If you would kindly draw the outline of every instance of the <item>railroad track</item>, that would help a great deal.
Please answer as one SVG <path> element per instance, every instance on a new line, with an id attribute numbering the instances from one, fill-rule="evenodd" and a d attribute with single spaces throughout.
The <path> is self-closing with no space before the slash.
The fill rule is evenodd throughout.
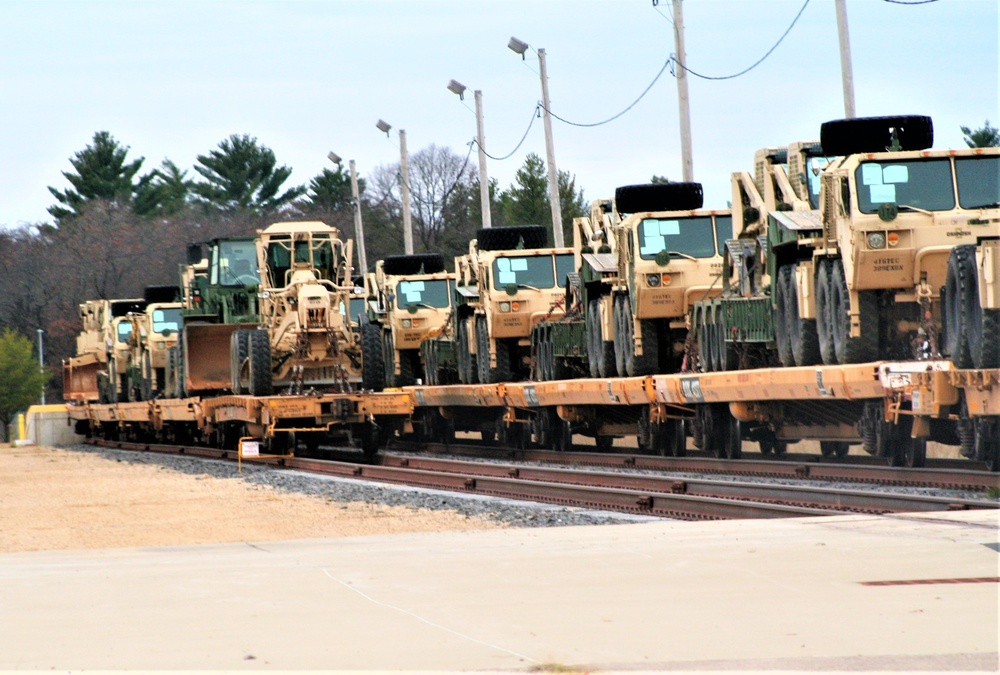
<path id="1" fill-rule="evenodd" d="M 580 466 L 700 473 L 769 478 L 805 479 L 972 491 L 1000 490 L 1000 474 L 982 470 L 970 470 L 970 460 L 941 460 L 933 466 L 922 468 L 891 467 L 881 458 L 861 456 L 822 461 L 815 455 L 787 455 L 781 458 L 725 460 L 706 455 L 682 457 L 666 457 L 618 452 L 560 452 L 531 449 L 526 450 L 471 444 L 412 443 L 396 441 L 391 449 L 406 450 L 464 456 L 490 457 L 496 459 Z"/>
<path id="2" fill-rule="evenodd" d="M 982 508 L 997 508 L 997 503 L 981 500 L 962 500 L 866 491 L 698 479 L 681 479 L 645 474 L 537 467 L 384 453 L 381 464 L 371 465 L 325 459 L 294 457 L 273 457 L 243 460 L 312 473 L 496 497 L 680 519 L 781 518 L 853 513 L 884 513 Z M 94 440 L 92 444 L 129 450 L 173 453 L 228 460 L 236 460 L 236 451 L 199 447 L 143 444 Z"/>

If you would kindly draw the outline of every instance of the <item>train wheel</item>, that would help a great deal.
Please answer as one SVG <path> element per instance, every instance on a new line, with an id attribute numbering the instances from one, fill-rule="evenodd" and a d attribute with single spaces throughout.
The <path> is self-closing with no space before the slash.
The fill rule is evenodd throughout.
<path id="1" fill-rule="evenodd" d="M 858 292 L 861 335 L 857 337 L 850 337 L 850 297 L 842 261 L 838 259 L 832 262 L 830 269 L 830 301 L 831 323 L 836 361 L 841 364 L 862 363 L 877 360 L 879 353 L 878 326 L 878 309 L 877 298 L 873 292 L 863 291 Z"/>
<path id="2" fill-rule="evenodd" d="M 720 406 L 720 415 L 725 415 L 723 424 L 726 431 L 723 443 L 725 447 L 725 454 L 727 458 L 732 460 L 741 459 L 742 455 L 742 423 L 728 412 L 724 407 Z"/>
<path id="3" fill-rule="evenodd" d="M 975 436 L 975 455 L 977 460 L 986 462 L 989 470 L 995 472 L 1000 471 L 1000 417 L 991 416 L 989 417 L 977 417 L 974 422 Z"/>
<path id="4" fill-rule="evenodd" d="M 613 449 L 614 436 L 607 436 L 597 435 L 595 438 L 595 445 L 597 452 L 609 452 Z"/>
<path id="5" fill-rule="evenodd" d="M 573 450 L 572 437 L 572 430 L 569 422 L 559 418 L 557 414 L 553 413 L 551 420 L 552 438 L 552 446 L 554 451 L 559 452 L 569 452 Z"/>
<path id="6" fill-rule="evenodd" d="M 927 438 L 908 438 L 901 444 L 902 462 L 904 466 L 912 468 L 920 468 L 925 466 L 926 456 L 926 450 Z"/>
<path id="7" fill-rule="evenodd" d="M 826 458 L 831 457 L 841 458 L 845 456 L 849 453 L 850 446 L 847 442 L 839 441 L 821 441 L 820 443 L 821 455 Z"/>
<path id="8" fill-rule="evenodd" d="M 378 427 L 374 424 L 369 422 L 356 427 L 356 431 L 359 437 L 363 457 L 365 462 L 371 464 L 376 463 L 379 449 L 379 432 Z"/>
<path id="9" fill-rule="evenodd" d="M 271 350 L 268 332 L 264 330 L 252 330 L 248 332 L 249 367 L 249 394 L 253 396 L 270 396 L 273 392 L 273 386 L 271 366 Z"/>
<path id="10" fill-rule="evenodd" d="M 663 437 L 659 445 L 662 455 L 667 456 L 682 457 L 686 456 L 686 445 L 685 422 L 681 419 L 672 418 L 664 421 L 662 425 L 663 429 L 662 433 Z"/>

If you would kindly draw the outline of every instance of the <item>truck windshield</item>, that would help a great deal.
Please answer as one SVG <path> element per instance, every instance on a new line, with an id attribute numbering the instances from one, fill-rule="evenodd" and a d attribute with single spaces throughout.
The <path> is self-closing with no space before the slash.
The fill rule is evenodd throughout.
<path id="1" fill-rule="evenodd" d="M 435 308 L 445 308 L 450 305 L 451 289 L 449 279 L 433 279 L 431 280 L 403 280 L 398 283 L 396 289 L 396 305 L 398 309 L 407 309 L 411 307 L 417 308 L 429 306 Z"/>
<path id="2" fill-rule="evenodd" d="M 806 160 L 806 176 L 809 192 L 809 199 L 811 207 L 814 209 L 819 209 L 819 197 L 821 182 L 821 175 L 823 171 L 829 163 L 829 158 L 821 157 L 808 157 Z"/>
<path id="3" fill-rule="evenodd" d="M 350 314 L 349 319 L 353 322 L 357 323 L 360 322 L 360 316 L 366 313 L 366 297 L 352 297 L 349 302 L 349 310 Z"/>
<path id="4" fill-rule="evenodd" d="M 732 216 L 715 216 L 716 226 L 717 250 L 720 255 L 725 253 L 726 249 L 725 242 L 729 239 L 735 238 L 733 233 L 732 220 Z"/>
<path id="5" fill-rule="evenodd" d="M 955 167 L 958 187 L 959 205 L 964 209 L 993 208 L 1000 206 L 1000 156 L 981 156 L 977 157 L 955 157 Z"/>
<path id="6" fill-rule="evenodd" d="M 565 288 L 567 283 L 567 276 L 575 271 L 575 263 L 573 254 L 558 254 L 555 256 L 556 264 L 556 278 L 558 287 Z"/>
<path id="7" fill-rule="evenodd" d="M 525 286 L 537 288 L 555 288 L 555 279 L 552 253 L 534 255 L 501 257 L 496 259 L 493 264 L 493 282 L 494 288 L 499 290 L 511 285 Z"/>
<path id="8" fill-rule="evenodd" d="M 675 259 L 687 256 L 698 258 L 710 258 L 716 254 L 715 234 L 711 215 L 698 217 L 656 218 L 646 218 L 640 223 L 637 234 L 639 239 L 639 253 L 642 260 L 653 260 L 660 251 L 669 251 Z"/>
<path id="9" fill-rule="evenodd" d="M 128 342 L 132 332 L 132 324 L 128 321 L 122 321 L 118 323 L 117 330 L 117 338 L 118 342 L 124 343 Z"/>
<path id="10" fill-rule="evenodd" d="M 152 315 L 152 331 L 155 333 L 166 334 L 170 332 L 178 332 L 181 321 L 181 308 L 174 308 L 172 309 L 154 309 Z"/>
<path id="11" fill-rule="evenodd" d="M 950 159 L 946 158 L 903 160 L 884 160 L 861 163 L 855 173 L 859 208 L 862 213 L 876 213 L 881 204 L 886 203 L 909 206 L 932 211 L 952 210 L 955 205 Z"/>
<path id="12" fill-rule="evenodd" d="M 221 242 L 212 252 L 212 262 L 210 276 L 210 285 L 233 286 L 239 286 L 259 284 L 260 278 L 257 267 L 256 254 L 256 248 L 253 241 L 238 241 L 234 242 Z"/>

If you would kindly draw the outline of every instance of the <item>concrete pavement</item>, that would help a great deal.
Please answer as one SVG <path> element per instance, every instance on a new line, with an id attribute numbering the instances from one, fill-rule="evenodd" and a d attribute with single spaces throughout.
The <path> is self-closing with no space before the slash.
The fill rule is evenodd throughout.
<path id="1" fill-rule="evenodd" d="M 735 670 L 996 670 L 998 666 L 998 513 L 979 511 L 882 517 L 858 516 L 761 521 L 661 522 L 609 526 L 405 535 L 197 546 L 0 554 L 0 670 L 318 669 L 325 670 L 523 671 L 540 667 L 577 667 L 594 671 Z"/>

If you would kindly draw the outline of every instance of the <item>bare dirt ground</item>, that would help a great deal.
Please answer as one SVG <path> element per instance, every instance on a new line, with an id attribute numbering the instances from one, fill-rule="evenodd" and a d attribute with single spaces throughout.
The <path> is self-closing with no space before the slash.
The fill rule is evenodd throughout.
<path id="1" fill-rule="evenodd" d="M 0 445 L 0 552 L 173 545 L 369 535 L 393 533 L 497 528 L 499 524 L 450 512 L 364 504 L 330 502 L 318 497 L 281 493 L 269 487 L 209 475 L 193 476 L 161 467 L 112 461 L 95 455 L 48 447 Z"/>

